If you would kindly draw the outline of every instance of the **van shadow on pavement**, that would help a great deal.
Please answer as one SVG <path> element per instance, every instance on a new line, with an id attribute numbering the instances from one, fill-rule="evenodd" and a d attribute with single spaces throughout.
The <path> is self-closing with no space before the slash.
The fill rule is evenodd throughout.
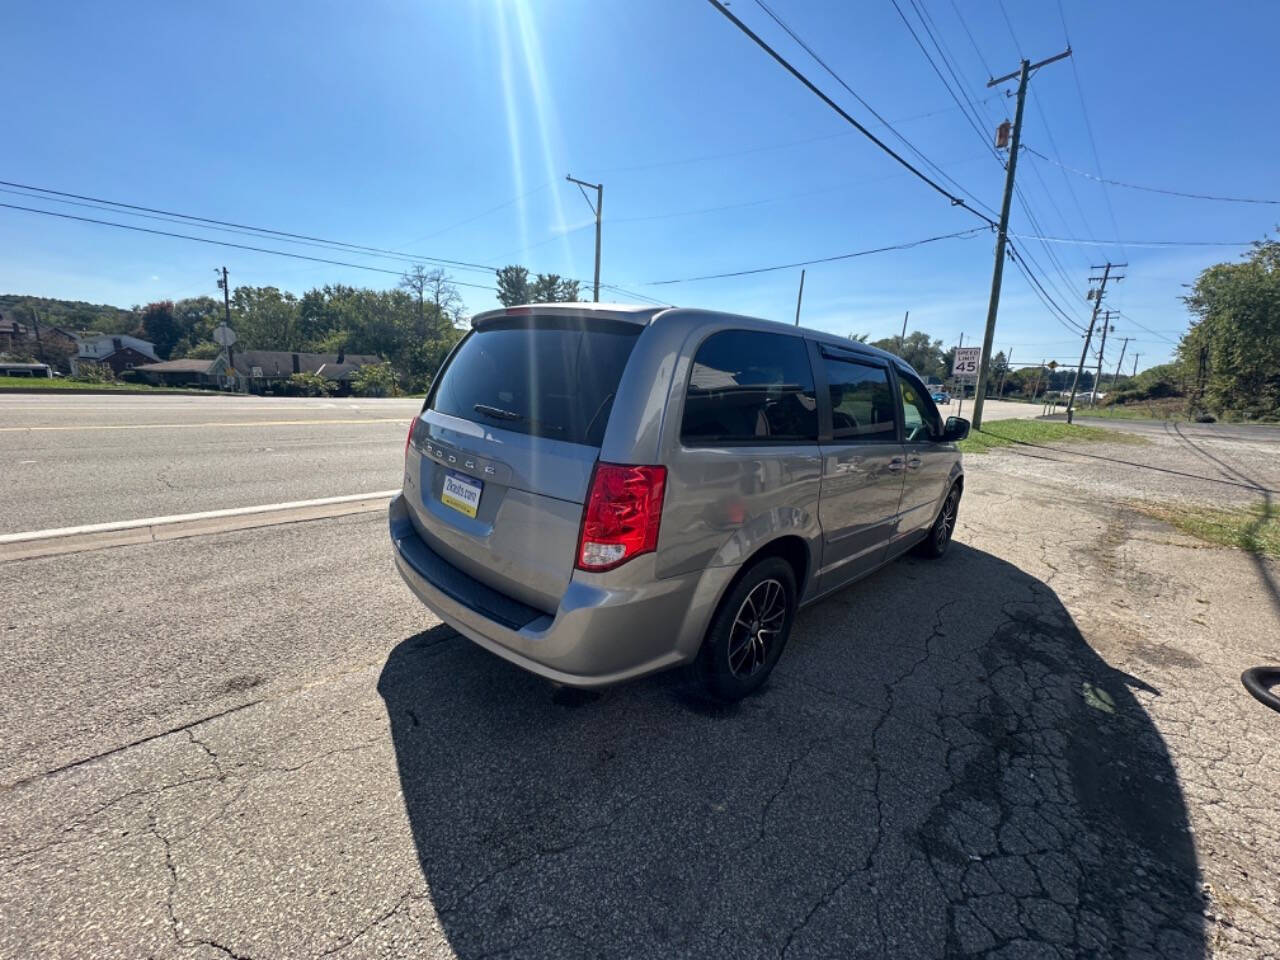
<path id="1" fill-rule="evenodd" d="M 441 627 L 402 641 L 387 661 L 378 685 L 388 710 L 405 803 L 428 891 L 452 948 L 461 956 L 919 957 L 993 953 L 1002 956 L 1204 956 L 1205 950 L 1198 869 L 1184 801 L 1164 743 L 1129 688 L 1145 684 L 1110 668 L 1089 648 L 1051 588 L 998 558 L 957 543 L 941 562 L 902 561 L 801 615 L 777 672 L 762 692 L 733 708 L 711 708 L 688 693 L 677 675 L 664 675 L 590 696 L 567 697 Z"/>

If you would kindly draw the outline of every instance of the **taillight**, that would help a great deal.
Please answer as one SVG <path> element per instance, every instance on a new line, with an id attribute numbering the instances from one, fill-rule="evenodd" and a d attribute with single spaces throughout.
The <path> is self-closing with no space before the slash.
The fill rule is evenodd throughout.
<path id="1" fill-rule="evenodd" d="M 418 422 L 418 417 L 415 416 L 411 421 L 406 438 L 404 452 L 404 457 L 407 459 L 408 450 L 413 436 L 414 430 Z"/>
<path id="2" fill-rule="evenodd" d="M 597 572 L 612 569 L 639 555 L 656 550 L 665 488 L 666 468 L 661 466 L 632 466 L 598 462 L 594 470 L 584 509 L 576 563 L 578 569 Z"/>

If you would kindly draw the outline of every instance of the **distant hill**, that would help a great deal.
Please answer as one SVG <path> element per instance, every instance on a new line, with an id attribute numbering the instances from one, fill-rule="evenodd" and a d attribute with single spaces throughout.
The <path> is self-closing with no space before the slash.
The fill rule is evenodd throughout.
<path id="1" fill-rule="evenodd" d="M 107 305 L 15 294 L 0 294 L 0 314 L 25 323 L 37 319 L 44 323 L 65 328 L 73 332 L 85 330 L 101 332 L 135 334 L 139 325 L 139 315 L 133 310 Z"/>

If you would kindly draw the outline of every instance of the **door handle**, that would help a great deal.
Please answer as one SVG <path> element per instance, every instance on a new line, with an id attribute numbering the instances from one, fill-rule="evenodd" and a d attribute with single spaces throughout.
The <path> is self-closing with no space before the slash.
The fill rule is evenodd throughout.
<path id="1" fill-rule="evenodd" d="M 922 458 L 918 456 L 913 456 L 907 460 L 907 465 L 909 468 L 914 470 L 919 468 L 922 464 Z"/>
<path id="2" fill-rule="evenodd" d="M 901 457 L 895 457 L 888 462 L 887 467 L 890 471 L 897 472 L 902 471 L 906 465 L 904 459 Z"/>

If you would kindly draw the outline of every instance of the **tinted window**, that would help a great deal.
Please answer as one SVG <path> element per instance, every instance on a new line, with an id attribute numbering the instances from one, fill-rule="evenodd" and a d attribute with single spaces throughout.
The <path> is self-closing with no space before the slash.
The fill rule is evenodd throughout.
<path id="1" fill-rule="evenodd" d="M 487 326 L 469 335 L 438 379 L 428 402 L 428 409 L 510 431 L 598 446 L 601 442 L 615 392 L 641 326 L 622 322 L 546 317 L 512 319 Z"/>
<path id="2" fill-rule="evenodd" d="M 817 440 L 816 393 L 804 340 L 789 335 L 742 331 L 727 331 L 710 336 L 702 345 L 695 356 L 687 394 L 681 437 L 690 444 L 792 442 Z"/>
<path id="3" fill-rule="evenodd" d="M 832 411 L 833 439 L 846 441 L 896 442 L 895 404 L 887 369 L 862 363 L 827 358 L 824 362 L 829 386 Z"/>
<path id="4" fill-rule="evenodd" d="M 904 435 L 907 442 L 925 442 L 941 436 L 942 430 L 941 418 L 928 392 L 916 377 L 899 371 L 899 380 L 904 420 Z"/>

